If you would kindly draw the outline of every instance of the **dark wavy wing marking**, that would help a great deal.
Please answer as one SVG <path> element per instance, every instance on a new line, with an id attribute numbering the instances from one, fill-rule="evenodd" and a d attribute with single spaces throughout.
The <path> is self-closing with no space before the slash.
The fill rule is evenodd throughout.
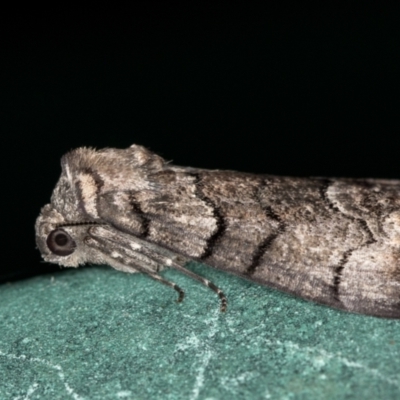
<path id="1" fill-rule="evenodd" d="M 321 179 L 321 186 L 320 191 L 321 197 L 325 203 L 332 212 L 337 213 L 350 220 L 359 224 L 361 229 L 364 231 L 368 238 L 364 244 L 345 251 L 339 263 L 335 266 L 333 266 L 334 272 L 332 287 L 333 296 L 336 301 L 341 302 L 340 295 L 340 284 L 341 286 L 343 272 L 350 257 L 353 252 L 363 247 L 367 247 L 377 241 L 364 219 L 355 217 L 344 213 L 335 205 L 331 201 L 329 198 L 328 193 L 329 188 L 336 182 L 331 179 Z M 365 186 L 369 188 L 371 187 L 371 183 L 362 182 Z"/>
<path id="2" fill-rule="evenodd" d="M 351 179 L 325 180 L 325 187 L 321 194 L 325 199 L 325 203 L 332 211 L 332 219 L 336 216 L 345 219 L 363 234 L 363 240 L 353 245 L 348 252 L 344 252 L 339 262 L 332 266 L 335 270 L 334 280 L 331 286 L 333 297 L 341 302 L 340 307 L 350 311 L 383 317 L 400 318 L 400 257 L 397 232 L 398 224 L 397 216 L 400 208 L 400 186 L 398 181 Z"/>
<path id="3" fill-rule="evenodd" d="M 260 264 L 263 256 L 268 250 L 276 238 L 284 231 L 285 225 L 282 220 L 280 216 L 273 210 L 271 206 L 263 205 L 260 195 L 260 191 L 264 189 L 267 185 L 267 180 L 262 178 L 260 185 L 255 194 L 255 198 L 267 217 L 275 221 L 279 224 L 275 232 L 273 232 L 267 235 L 264 240 L 262 240 L 254 252 L 253 255 L 251 264 L 247 267 L 246 274 L 250 277 L 254 274 L 257 268 Z"/>
<path id="4" fill-rule="evenodd" d="M 196 188 L 195 195 L 200 199 L 205 202 L 208 206 L 212 208 L 212 213 L 215 219 L 216 223 L 216 228 L 209 237 L 206 242 L 203 253 L 198 257 L 205 262 L 212 254 L 213 250 L 218 242 L 218 241 L 224 234 L 227 228 L 227 225 L 223 214 L 221 209 L 208 197 L 202 192 L 201 187 L 201 173 L 197 172 L 198 173 L 190 173 L 190 175 L 194 177 L 194 184 Z"/>

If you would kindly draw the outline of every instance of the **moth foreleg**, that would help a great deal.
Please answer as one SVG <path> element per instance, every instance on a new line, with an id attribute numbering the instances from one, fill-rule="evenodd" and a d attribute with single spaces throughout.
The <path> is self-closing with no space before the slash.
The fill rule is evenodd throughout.
<path id="1" fill-rule="evenodd" d="M 221 303 L 220 308 L 221 312 L 225 312 L 227 307 L 227 299 L 223 292 L 214 284 L 205 278 L 184 267 L 191 259 L 176 253 L 150 242 L 138 238 L 127 237 L 126 234 L 122 234 L 112 228 L 106 228 L 102 226 L 95 226 L 90 228 L 89 233 L 92 237 L 102 240 L 106 239 L 114 243 L 115 246 L 120 246 L 130 251 L 137 248 L 137 252 L 142 256 L 147 256 L 148 259 L 161 265 L 165 265 L 181 272 L 204 285 L 212 290 L 219 296 Z"/>
<path id="2" fill-rule="evenodd" d="M 214 284 L 210 281 L 203 277 L 187 269 L 182 265 L 178 262 L 177 262 L 172 259 L 168 259 L 170 260 L 166 260 L 166 264 L 177 270 L 194 279 L 206 286 L 215 292 L 219 297 L 221 301 L 220 310 L 221 312 L 225 312 L 227 307 L 227 299 L 223 292 Z"/>
<path id="3" fill-rule="evenodd" d="M 182 302 L 185 293 L 178 285 L 162 277 L 156 272 L 160 266 L 154 261 L 147 258 L 149 257 L 133 257 L 127 254 L 123 251 L 124 255 L 120 252 L 112 249 L 105 245 L 106 240 L 96 239 L 89 236 L 85 238 L 85 244 L 98 250 L 110 258 L 118 263 L 117 266 L 114 262 L 114 266 L 125 272 L 141 272 L 158 281 L 172 288 L 178 292 L 178 298 L 177 302 Z M 154 268 L 154 270 L 150 268 Z"/>
<path id="4" fill-rule="evenodd" d="M 180 287 L 173 282 L 167 280 L 158 274 L 156 273 L 148 273 L 149 276 L 158 281 L 166 285 L 171 287 L 177 291 L 179 295 L 177 301 L 178 302 L 182 302 L 182 301 L 184 298 L 185 293 L 184 292 Z"/>

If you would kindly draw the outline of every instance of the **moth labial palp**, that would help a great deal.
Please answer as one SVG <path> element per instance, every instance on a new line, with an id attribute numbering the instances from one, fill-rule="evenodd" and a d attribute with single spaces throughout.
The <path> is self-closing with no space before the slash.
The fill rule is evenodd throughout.
<path id="1" fill-rule="evenodd" d="M 62 156 L 62 172 L 49 203 L 43 207 L 35 225 L 37 244 L 45 261 L 68 267 L 76 267 L 84 263 L 107 264 L 124 272 L 141 272 L 177 290 L 181 301 L 184 291 L 174 283 L 163 278 L 158 272 L 165 267 L 174 268 L 213 290 L 220 298 L 221 310 L 225 311 L 227 302 L 224 293 L 211 282 L 186 268 L 187 262 L 197 261 L 255 282 L 310 300 L 347 311 L 387 318 L 400 318 L 400 180 L 286 177 L 175 166 L 141 146 L 133 145 L 126 149 L 104 149 L 78 148 Z"/>

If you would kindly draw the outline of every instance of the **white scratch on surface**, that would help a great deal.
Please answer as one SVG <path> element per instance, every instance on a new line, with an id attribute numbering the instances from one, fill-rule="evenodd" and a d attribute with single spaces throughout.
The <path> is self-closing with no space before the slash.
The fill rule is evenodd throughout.
<path id="1" fill-rule="evenodd" d="M 193 334 L 189 337 L 188 337 L 184 343 L 179 343 L 175 346 L 177 350 L 183 350 L 192 349 L 196 350 L 196 354 L 200 353 L 199 358 L 200 358 L 196 373 L 196 378 L 192 389 L 192 393 L 189 400 L 197 400 L 204 385 L 205 376 L 205 372 L 210 362 L 213 357 L 214 353 L 211 349 L 212 347 L 208 342 L 212 340 L 217 332 L 218 321 L 220 316 L 220 311 L 216 310 L 210 319 L 204 321 L 209 327 L 208 340 L 204 341 L 200 341 L 198 337 Z"/>
<path id="2" fill-rule="evenodd" d="M 37 363 L 44 365 L 56 371 L 58 376 L 62 382 L 64 386 L 67 393 L 75 400 L 83 400 L 83 398 L 76 393 L 69 385 L 66 381 L 62 368 L 60 365 L 53 364 L 45 360 L 38 358 L 33 357 L 31 358 L 24 355 L 19 355 L 9 354 L 4 352 L 0 350 L 0 356 L 13 360 L 19 360 L 28 362 Z M 24 398 L 29 400 L 29 396 L 33 393 L 33 391 L 37 389 L 38 385 L 34 383 L 28 390 L 27 394 Z"/>
<path id="3" fill-rule="evenodd" d="M 225 388 L 225 390 L 235 393 L 235 391 L 238 387 L 251 380 L 259 376 L 259 374 L 255 372 L 245 372 L 235 377 L 222 377 L 220 381 L 221 381 L 221 385 Z"/>
<path id="4" fill-rule="evenodd" d="M 266 327 L 263 323 L 258 326 L 247 330 L 246 334 L 252 333 L 256 340 L 253 342 L 253 346 L 264 347 L 268 346 L 272 349 L 285 349 L 293 354 L 301 354 L 305 355 L 309 362 L 317 369 L 321 369 L 326 366 L 329 362 L 336 362 L 341 364 L 348 368 L 358 369 L 363 373 L 395 387 L 400 388 L 400 375 L 394 375 L 390 376 L 386 375 L 377 368 L 371 368 L 366 364 L 356 360 L 354 361 L 344 356 L 340 352 L 334 353 L 316 347 L 302 346 L 291 341 L 277 341 L 265 339 L 262 333 L 266 331 Z M 221 382 L 225 389 L 235 393 L 235 388 L 245 381 L 257 380 L 257 375 L 246 375 L 242 374 L 237 377 L 225 376 L 220 378 Z M 243 334 L 243 332 L 239 332 L 233 327 L 230 331 L 236 334 Z M 268 389 L 265 393 L 266 398 L 271 395 Z M 320 379 L 326 379 L 326 375 L 322 374 Z M 260 335 L 256 335 L 256 331 L 260 331 Z"/>
<path id="5" fill-rule="evenodd" d="M 116 394 L 118 398 L 124 398 L 132 396 L 132 392 L 128 390 L 123 390 L 118 392 L 116 393 L 118 394 Z"/>
<path id="6" fill-rule="evenodd" d="M 192 390 L 192 395 L 189 400 L 194 400 L 198 398 L 201 390 L 204 384 L 204 374 L 206 369 L 213 354 L 210 350 L 206 350 L 203 354 L 201 360 L 201 362 L 197 370 L 197 374 L 194 386 Z"/>
<path id="7" fill-rule="evenodd" d="M 377 369 L 369 367 L 361 363 L 356 361 L 352 361 L 345 357 L 340 354 L 331 353 L 321 349 L 310 347 L 302 347 L 295 343 L 289 341 L 283 342 L 277 341 L 274 345 L 281 345 L 281 347 L 285 347 L 293 351 L 305 353 L 310 356 L 311 361 L 313 362 L 316 367 L 321 367 L 325 365 L 327 360 L 333 360 L 341 363 L 346 366 L 350 368 L 362 369 L 365 373 L 370 375 L 396 387 L 400 388 L 400 375 L 394 378 L 386 376 Z M 318 353 L 317 356 L 313 354 Z"/>
<path id="8" fill-rule="evenodd" d="M 38 385 L 36 382 L 34 383 L 29 387 L 25 397 L 24 396 L 24 400 L 29 400 L 29 398 L 34 392 L 37 389 Z"/>
<path id="9" fill-rule="evenodd" d="M 30 397 L 34 392 L 37 389 L 38 385 L 36 382 L 29 387 L 26 394 L 23 398 L 20 396 L 15 397 L 13 400 L 18 400 L 22 399 L 23 400 L 29 400 Z"/>

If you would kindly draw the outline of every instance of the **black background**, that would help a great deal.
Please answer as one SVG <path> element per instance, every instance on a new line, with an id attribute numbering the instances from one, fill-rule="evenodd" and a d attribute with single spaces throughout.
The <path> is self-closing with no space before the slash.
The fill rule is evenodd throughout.
<path id="1" fill-rule="evenodd" d="M 307 10 L 300 4 L 271 9 L 249 2 L 213 2 L 209 4 L 167 4 L 148 1 L 127 10 L 96 9 L 75 11 L 72 16 L 61 10 L 49 17 L 33 15 L 22 16 L 17 12 L 5 15 L 1 34 L 0 105 L 2 218 L 2 256 L 0 280 L 4 282 L 58 269 L 40 262 L 40 253 L 35 248 L 33 225 L 41 207 L 47 203 L 60 173 L 59 159 L 67 151 L 82 145 L 97 147 L 126 147 L 133 143 L 144 145 L 177 164 L 208 168 L 231 169 L 251 172 L 298 176 L 343 176 L 400 178 L 399 154 L 399 10 L 377 4 L 374 8 L 352 9 L 349 2 Z"/>

